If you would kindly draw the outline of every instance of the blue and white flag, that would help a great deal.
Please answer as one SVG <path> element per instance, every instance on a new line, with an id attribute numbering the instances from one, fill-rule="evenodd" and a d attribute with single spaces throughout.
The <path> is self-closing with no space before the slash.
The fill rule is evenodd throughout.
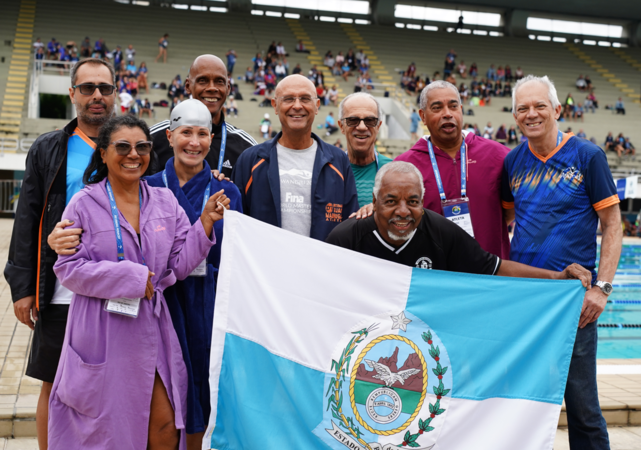
<path id="1" fill-rule="evenodd" d="M 539 450 L 553 447 L 584 291 L 580 282 L 521 279 L 455 273 L 406 267 L 306 238 L 229 211 L 225 213 L 224 238 L 215 312 L 210 375 L 212 412 L 202 448 L 227 449 L 281 449 L 387 450 L 393 448 L 457 450 Z"/>

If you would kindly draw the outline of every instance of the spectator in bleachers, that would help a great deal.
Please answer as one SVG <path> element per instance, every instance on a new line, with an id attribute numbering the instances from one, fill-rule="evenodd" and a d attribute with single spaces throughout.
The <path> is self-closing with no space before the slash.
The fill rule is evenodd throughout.
<path id="1" fill-rule="evenodd" d="M 496 132 L 494 138 L 496 141 L 504 145 L 508 144 L 507 143 L 507 132 L 505 124 L 502 124 Z"/>
<path id="2" fill-rule="evenodd" d="M 342 143 L 340 139 L 336 139 L 338 140 L 334 143 L 334 146 L 341 149 L 342 150 L 344 150 Z"/>
<path id="3" fill-rule="evenodd" d="M 584 101 L 583 104 L 584 112 L 586 112 L 587 113 L 590 109 L 592 113 L 595 113 L 595 109 L 594 104 L 588 95 Z"/>
<path id="4" fill-rule="evenodd" d="M 272 41 L 267 50 L 267 54 L 274 53 L 275 55 L 276 51 L 276 41 Z"/>
<path id="5" fill-rule="evenodd" d="M 327 94 L 327 98 L 329 102 L 330 103 L 334 106 L 338 106 L 338 100 L 339 92 L 336 85 L 332 85 L 332 87 L 328 90 Z"/>
<path id="6" fill-rule="evenodd" d="M 127 71 L 129 75 L 135 75 L 136 71 L 137 73 L 137 68 L 134 60 L 131 60 L 127 62 L 126 71 Z"/>
<path id="7" fill-rule="evenodd" d="M 446 56 L 444 63 L 443 75 L 444 79 L 446 79 L 451 75 L 454 70 L 455 66 L 455 60 L 456 54 L 454 54 L 452 49 Z"/>
<path id="8" fill-rule="evenodd" d="M 148 69 L 145 62 L 143 61 L 137 71 L 135 75 L 137 77 L 138 87 L 141 92 L 144 87 L 147 94 L 149 91 L 148 80 L 147 76 L 148 72 Z"/>
<path id="9" fill-rule="evenodd" d="M 359 69 L 358 68 L 356 64 L 356 60 L 355 55 L 352 49 L 350 48 L 345 56 L 345 61 L 349 66 L 351 71 L 355 71 Z"/>
<path id="10" fill-rule="evenodd" d="M 335 119 L 333 115 L 333 112 L 330 111 L 326 117 L 325 122 L 326 136 L 329 136 L 338 130 Z"/>
<path id="11" fill-rule="evenodd" d="M 593 91 L 592 91 L 588 94 L 587 99 L 591 101 L 594 108 L 598 108 L 598 101 Z"/>
<path id="12" fill-rule="evenodd" d="M 327 92 L 323 84 L 320 83 L 316 85 L 316 90 L 317 96 L 321 101 L 321 105 L 324 106 L 328 105 Z"/>
<path id="13" fill-rule="evenodd" d="M 508 146 L 513 146 L 517 144 L 518 142 L 518 137 L 516 129 L 514 125 L 511 125 L 509 129 L 507 134 L 508 138 Z"/>
<path id="14" fill-rule="evenodd" d="M 111 57 L 114 67 L 120 67 L 123 60 L 123 53 L 121 49 L 120 45 L 117 45 L 116 49 L 112 52 Z"/>
<path id="15" fill-rule="evenodd" d="M 496 80 L 501 82 L 505 81 L 505 71 L 502 66 L 499 66 L 496 71 Z"/>
<path id="16" fill-rule="evenodd" d="M 494 67 L 494 64 L 491 64 L 486 74 L 487 81 L 495 81 L 496 79 L 496 71 Z"/>
<path id="17" fill-rule="evenodd" d="M 505 80 L 507 83 L 511 83 L 514 79 L 510 65 L 506 65 L 505 68 Z"/>
<path id="18" fill-rule="evenodd" d="M 89 37 L 85 37 L 85 38 L 81 44 L 81 56 L 84 57 L 90 57 L 92 52 L 91 42 Z"/>
<path id="19" fill-rule="evenodd" d="M 296 46 L 295 51 L 299 53 L 310 53 L 310 51 L 306 49 L 304 44 L 302 40 L 299 40 Z"/>
<path id="20" fill-rule="evenodd" d="M 329 68 L 331 69 L 334 65 L 335 61 L 335 59 L 333 55 L 331 50 L 328 50 L 324 57 L 324 65 Z"/>
<path id="21" fill-rule="evenodd" d="M 36 69 L 38 70 L 42 70 L 42 59 L 43 61 L 45 55 L 44 53 L 44 49 L 45 48 L 42 47 L 38 48 L 35 55 L 36 65 Z"/>
<path id="22" fill-rule="evenodd" d="M 435 71 L 433 74 L 432 81 L 436 81 L 440 79 L 440 75 L 441 76 L 439 71 Z"/>
<path id="23" fill-rule="evenodd" d="M 254 72 L 251 67 L 247 67 L 247 69 L 245 73 L 245 83 L 254 83 Z"/>
<path id="24" fill-rule="evenodd" d="M 461 83 L 459 87 L 459 91 L 463 104 L 466 104 L 469 98 L 469 90 L 465 84 L 463 83 Z"/>
<path id="25" fill-rule="evenodd" d="M 621 97 L 619 97 L 618 100 L 615 105 L 616 114 L 620 114 L 625 115 L 625 108 L 624 103 Z"/>
<path id="26" fill-rule="evenodd" d="M 474 78 L 475 77 L 478 75 L 478 68 L 476 63 L 474 61 L 470 67 L 469 72 L 470 77 Z"/>
<path id="27" fill-rule="evenodd" d="M 621 158 L 625 153 L 625 138 L 623 135 L 623 133 L 619 133 L 617 137 L 614 141 L 614 151 L 616 151 L 618 157 Z"/>
<path id="28" fill-rule="evenodd" d="M 302 69 L 300 65 L 300 63 L 297 63 L 294 69 L 293 68 L 292 74 L 300 74 L 302 73 Z"/>
<path id="29" fill-rule="evenodd" d="M 413 107 L 412 112 L 410 118 L 410 138 L 412 142 L 416 142 L 419 139 L 418 132 L 419 123 L 421 122 L 421 118 L 419 114 L 417 112 Z"/>
<path id="30" fill-rule="evenodd" d="M 604 148 L 606 152 L 610 150 L 614 151 L 615 149 L 615 141 L 612 132 L 608 132 L 604 142 Z"/>
<path id="31" fill-rule="evenodd" d="M 290 66 L 288 61 L 286 57 L 283 57 L 281 61 L 282 64 L 285 69 L 286 76 L 287 75 L 289 75 L 289 70 Z"/>
<path id="32" fill-rule="evenodd" d="M 287 75 L 285 67 L 282 63 L 283 62 L 279 61 L 276 66 L 274 70 L 275 75 L 278 81 L 282 80 Z"/>
<path id="33" fill-rule="evenodd" d="M 67 42 L 65 47 L 68 55 L 70 55 L 75 52 L 76 54 L 78 51 L 75 41 L 71 40 L 67 41 Z"/>
<path id="34" fill-rule="evenodd" d="M 369 64 L 370 66 L 369 57 L 368 59 L 367 55 L 364 55 L 362 59 L 360 61 L 360 69 L 359 69 L 361 73 L 369 70 Z"/>
<path id="35" fill-rule="evenodd" d="M 502 96 L 505 97 L 511 97 L 512 93 L 512 89 L 511 84 L 510 82 L 506 82 L 504 87 L 503 90 Z"/>
<path id="36" fill-rule="evenodd" d="M 230 75 L 233 74 L 233 70 L 237 59 L 237 55 L 234 49 L 229 49 L 226 54 L 227 64 L 227 70 Z"/>
<path id="37" fill-rule="evenodd" d="M 268 90 L 273 89 L 271 90 L 275 89 L 276 83 L 277 82 L 276 77 L 271 68 L 268 68 L 266 72 L 264 78 L 265 83 L 266 87 Z"/>
<path id="38" fill-rule="evenodd" d="M 337 65 L 338 63 L 339 67 L 342 67 L 345 60 L 345 58 L 342 52 L 343 51 L 339 51 L 335 59 Z"/>
<path id="39" fill-rule="evenodd" d="M 459 76 L 464 79 L 467 77 L 467 66 L 466 66 L 464 61 L 462 59 L 457 68 L 457 69 Z"/>
<path id="40" fill-rule="evenodd" d="M 492 127 L 491 122 L 488 122 L 484 129 L 483 133 L 483 137 L 486 139 L 492 139 L 492 136 L 494 132 L 494 128 Z"/>
<path id="41" fill-rule="evenodd" d="M 135 58 L 136 50 L 134 49 L 132 44 L 129 44 L 125 51 L 127 61 L 133 61 Z"/>
<path id="42" fill-rule="evenodd" d="M 259 128 L 259 130 L 264 139 L 268 139 L 271 137 L 272 131 L 272 126 L 269 113 L 265 113 L 263 118 L 260 123 Z"/>
<path id="43" fill-rule="evenodd" d="M 630 142 L 630 138 L 626 136 L 624 146 L 626 153 L 631 155 L 633 161 L 635 158 L 635 154 L 636 150 L 632 143 Z"/>
<path id="44" fill-rule="evenodd" d="M 100 58 L 104 59 L 105 58 L 107 53 L 108 53 L 108 49 L 105 43 L 103 38 L 99 38 L 96 42 L 95 40 L 94 49 L 94 54 L 98 54 Z"/>
<path id="45" fill-rule="evenodd" d="M 444 80 L 450 83 L 455 85 L 456 84 L 456 80 L 453 74 L 451 73 L 444 77 Z"/>
<path id="46" fill-rule="evenodd" d="M 231 114 L 234 114 L 235 117 L 238 117 L 238 108 L 237 103 L 234 97 L 234 95 L 230 95 L 228 98 L 226 105 L 226 114 L 231 117 Z"/>
<path id="47" fill-rule="evenodd" d="M 163 64 L 167 62 L 167 51 L 169 34 L 166 33 L 158 40 L 159 52 L 154 62 L 158 62 L 158 61 L 162 56 L 163 60 Z"/>
<path id="48" fill-rule="evenodd" d="M 352 74 L 351 73 L 350 67 L 347 61 L 345 60 L 342 65 L 341 68 L 341 75 L 343 79 L 347 82 L 348 81 L 348 77 Z"/>
<path id="49" fill-rule="evenodd" d="M 515 80 L 517 80 L 517 81 L 524 77 L 524 74 L 522 69 L 518 66 L 515 72 Z"/>
<path id="50" fill-rule="evenodd" d="M 119 93 L 119 96 L 121 108 L 121 113 L 123 114 L 128 113 L 131 107 L 134 100 L 133 96 L 128 92 L 124 89 L 123 91 Z"/>
<path id="51" fill-rule="evenodd" d="M 577 121 L 580 119 L 581 122 L 585 121 L 584 120 L 584 111 L 583 107 L 581 103 L 579 103 L 575 105 L 573 113 L 573 120 Z"/>
<path id="52" fill-rule="evenodd" d="M 593 89 L 592 83 L 590 78 L 587 74 L 585 77 L 585 81 L 587 86 L 587 90 L 591 92 Z"/>
<path id="53" fill-rule="evenodd" d="M 147 113 L 150 120 L 153 116 L 153 107 L 151 103 L 148 98 L 143 99 L 145 100 L 139 100 L 139 118 L 142 118 L 143 114 Z"/>
<path id="54" fill-rule="evenodd" d="M 55 60 L 58 59 L 59 48 L 59 44 L 54 37 L 47 45 L 47 58 L 51 60 Z"/>
<path id="55" fill-rule="evenodd" d="M 588 86 L 584 77 L 581 73 L 575 83 L 575 85 L 579 91 L 586 91 L 588 90 Z"/>
<path id="56" fill-rule="evenodd" d="M 277 46 L 276 47 L 276 53 L 279 59 L 281 59 L 287 56 L 289 56 L 288 55 L 282 42 L 278 42 Z"/>
<path id="57" fill-rule="evenodd" d="M 563 116 L 564 119 L 567 120 L 571 119 L 573 116 L 575 104 L 574 100 L 571 94 L 572 93 L 568 93 L 564 103 Z"/>
<path id="58" fill-rule="evenodd" d="M 575 135 L 578 137 L 583 139 L 587 139 L 587 135 L 585 133 L 583 129 L 579 129 L 579 132 Z"/>
<path id="59" fill-rule="evenodd" d="M 34 43 L 32 45 L 34 52 L 34 54 L 38 52 L 38 49 L 43 48 L 44 48 L 44 43 L 41 42 L 41 38 L 39 36 Z"/>

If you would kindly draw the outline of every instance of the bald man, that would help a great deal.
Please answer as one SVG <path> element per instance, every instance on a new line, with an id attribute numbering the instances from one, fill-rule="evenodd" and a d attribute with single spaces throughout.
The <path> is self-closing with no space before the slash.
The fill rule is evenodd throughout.
<path id="1" fill-rule="evenodd" d="M 258 143 L 248 133 L 226 122 L 224 114 L 224 106 L 231 89 L 226 67 L 222 60 L 216 56 L 206 54 L 197 57 L 190 67 L 189 74 L 185 82 L 185 92 L 201 102 L 207 107 L 211 114 L 213 136 L 209 152 L 206 159 L 212 169 L 216 169 L 227 177 L 231 177 L 232 170 L 242 151 Z M 170 121 L 166 120 L 157 124 L 150 128 L 155 154 L 157 155 L 151 169 L 153 173 L 161 172 L 165 167 L 166 163 L 174 154 L 165 133 L 170 127 Z"/>
<path id="2" fill-rule="evenodd" d="M 265 222 L 299 234 L 324 241 L 333 228 L 358 209 L 356 185 L 349 160 L 343 151 L 324 142 L 311 131 L 320 103 L 313 83 L 302 75 L 290 75 L 282 80 L 277 86 L 272 104 L 283 129 L 275 138 L 249 149 L 241 155 L 233 172 L 232 179 L 241 192 L 245 214 Z"/>

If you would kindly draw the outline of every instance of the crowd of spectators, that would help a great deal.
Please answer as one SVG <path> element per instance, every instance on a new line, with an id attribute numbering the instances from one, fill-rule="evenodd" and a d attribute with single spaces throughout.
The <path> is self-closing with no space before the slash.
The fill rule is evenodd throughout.
<path id="1" fill-rule="evenodd" d="M 619 133 L 615 139 L 612 132 L 609 132 L 605 139 L 603 147 L 606 152 L 611 151 L 616 152 L 619 158 L 623 158 L 624 156 L 628 156 L 634 160 L 635 156 L 636 150 L 629 137 L 625 137 L 623 133 Z"/>

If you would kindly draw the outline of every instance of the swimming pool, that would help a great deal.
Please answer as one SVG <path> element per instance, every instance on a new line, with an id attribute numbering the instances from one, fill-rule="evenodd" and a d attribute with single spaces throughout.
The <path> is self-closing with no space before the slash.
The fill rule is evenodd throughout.
<path id="1" fill-rule="evenodd" d="M 618 268 L 613 282 L 614 290 L 610 298 L 613 302 L 608 304 L 599 319 L 599 324 L 641 324 L 641 239 L 638 245 L 624 243 Z M 601 326 L 598 330 L 598 345 L 597 358 L 605 359 L 620 358 L 641 358 L 641 328 L 605 328 Z M 616 303 L 619 301 L 633 301 L 630 303 Z"/>

